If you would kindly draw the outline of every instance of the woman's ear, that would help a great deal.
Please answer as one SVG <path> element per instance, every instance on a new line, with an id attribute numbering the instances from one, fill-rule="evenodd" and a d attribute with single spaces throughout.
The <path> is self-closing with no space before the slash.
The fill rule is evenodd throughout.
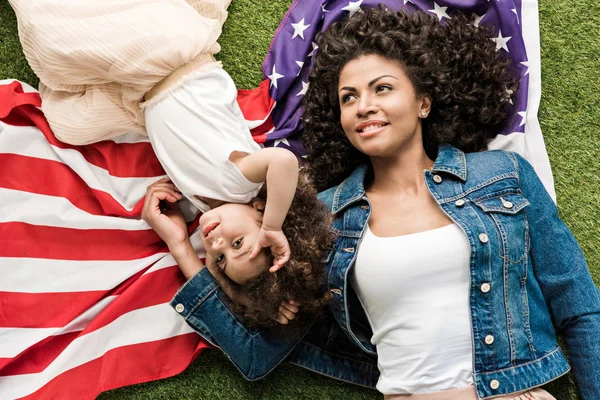
<path id="1" fill-rule="evenodd" d="M 422 118 L 426 118 L 430 112 L 431 108 L 432 100 L 430 95 L 429 94 L 425 94 L 420 100 L 421 100 L 419 115 Z"/>
<path id="2" fill-rule="evenodd" d="M 250 204 L 253 208 L 261 213 L 264 213 L 265 208 L 266 204 L 262 199 L 256 197 L 251 200 Z"/>

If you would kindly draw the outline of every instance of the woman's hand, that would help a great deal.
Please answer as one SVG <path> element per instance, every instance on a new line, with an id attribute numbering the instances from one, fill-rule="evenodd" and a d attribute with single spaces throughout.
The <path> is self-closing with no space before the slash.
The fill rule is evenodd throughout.
<path id="1" fill-rule="evenodd" d="M 185 242 L 188 238 L 187 226 L 183 216 L 176 202 L 182 199 L 182 195 L 168 177 L 160 180 L 148 186 L 141 216 L 143 220 L 149 224 L 152 228 L 169 247 L 171 249 Z"/>
<path id="2" fill-rule="evenodd" d="M 282 303 L 279 309 L 278 315 L 276 319 L 278 323 L 283 324 L 288 324 L 291 320 L 295 319 L 296 315 L 299 311 L 300 304 L 293 300 L 291 300 Z"/>
<path id="3" fill-rule="evenodd" d="M 231 301 L 249 308 L 255 308 L 256 304 L 226 276 L 222 270 L 212 263 L 207 263 L 206 267 L 216 280 L 225 294 Z M 299 311 L 300 303 L 293 300 L 290 300 L 286 302 L 282 302 L 276 314 L 271 317 L 282 325 L 288 324 L 291 320 L 295 319 L 296 315 Z"/>
<path id="4" fill-rule="evenodd" d="M 250 254 L 249 258 L 252 259 L 256 257 L 264 247 L 269 247 L 273 256 L 273 266 L 270 267 L 269 272 L 275 272 L 282 268 L 290 258 L 291 252 L 288 241 L 281 229 L 277 230 L 270 230 L 263 225 L 259 233 L 255 244 Z"/>

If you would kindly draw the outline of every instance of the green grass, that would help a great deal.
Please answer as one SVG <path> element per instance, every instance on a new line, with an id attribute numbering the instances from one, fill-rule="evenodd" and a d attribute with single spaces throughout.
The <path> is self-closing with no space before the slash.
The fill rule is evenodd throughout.
<path id="1" fill-rule="evenodd" d="M 553 170 L 561 217 L 574 232 L 585 254 L 596 283 L 600 284 L 600 175 L 598 168 L 600 157 L 600 29 L 600 3 L 596 0 L 540 0 L 540 23 L 542 66 L 542 99 L 539 116 Z M 169 379 L 110 391 L 100 396 L 101 400 L 143 399 L 382 399 L 376 392 L 332 380 L 293 366 L 282 366 L 267 379 L 260 382 L 246 382 L 225 357 L 217 351 L 211 350 L 203 353 L 184 373 Z M 220 41 L 223 49 L 219 56 L 239 88 L 253 88 L 262 80 L 261 65 L 272 35 L 292 0 L 235 0 L 230 8 L 230 14 Z M 0 0 L 0 79 L 15 78 L 37 86 L 37 80 L 24 59 L 18 40 L 15 17 L 6 0 Z M 576 399 L 571 377 L 567 376 L 549 385 L 548 389 L 560 400 Z"/>

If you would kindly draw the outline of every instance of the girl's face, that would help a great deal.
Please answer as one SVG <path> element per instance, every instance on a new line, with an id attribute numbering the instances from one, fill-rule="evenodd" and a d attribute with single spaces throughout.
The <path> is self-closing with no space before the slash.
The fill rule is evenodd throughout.
<path id="1" fill-rule="evenodd" d="M 423 146 L 420 119 L 428 114 L 431 103 L 429 96 L 417 97 L 413 86 L 403 69 L 397 62 L 375 54 L 369 54 L 350 61 L 341 69 L 338 86 L 338 96 L 341 114 L 341 125 L 346 135 L 353 146 L 370 157 L 388 158 L 398 155 L 399 151 L 410 146 Z"/>
<path id="2" fill-rule="evenodd" d="M 224 272 L 234 282 L 242 284 L 266 271 L 268 258 L 263 250 L 256 258 L 250 260 L 249 255 L 253 246 L 256 242 L 262 223 L 262 211 L 264 207 L 264 202 L 256 201 L 251 204 L 244 204 L 228 203 L 215 208 L 203 214 L 198 222 L 201 232 L 201 240 L 206 252 L 206 264 L 212 263 Z"/>

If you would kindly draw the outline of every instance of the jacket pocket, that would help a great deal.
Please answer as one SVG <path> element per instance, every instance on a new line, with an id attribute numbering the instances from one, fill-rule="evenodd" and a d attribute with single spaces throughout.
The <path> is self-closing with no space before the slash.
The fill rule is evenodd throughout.
<path id="1" fill-rule="evenodd" d="M 529 201 L 519 193 L 506 193 L 499 195 L 478 199 L 473 201 L 493 222 L 498 232 L 501 243 L 499 247 L 499 256 L 506 260 L 515 263 L 521 262 L 526 256 L 529 251 L 529 234 L 528 225 L 525 208 L 530 205 Z"/>

